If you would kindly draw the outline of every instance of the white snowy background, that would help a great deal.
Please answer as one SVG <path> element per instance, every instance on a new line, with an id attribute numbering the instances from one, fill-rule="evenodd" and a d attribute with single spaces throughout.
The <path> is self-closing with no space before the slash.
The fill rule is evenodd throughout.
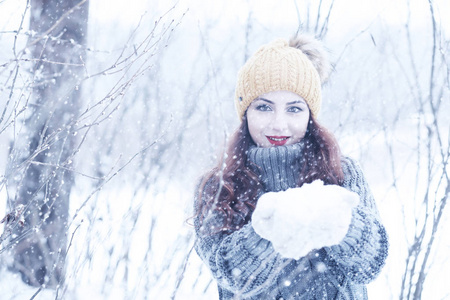
<path id="1" fill-rule="evenodd" d="M 313 25 L 323 25 L 328 8 L 332 5 L 324 40 L 334 64 L 334 71 L 324 89 L 322 110 L 318 119 L 333 132 L 339 140 L 343 153 L 359 160 L 376 200 L 390 239 L 390 254 L 386 265 L 377 280 L 368 285 L 370 299 L 399 299 L 409 250 L 417 233 L 425 221 L 423 211 L 433 214 L 433 201 L 425 204 L 426 195 L 433 194 L 437 200 L 444 197 L 443 183 L 428 173 L 427 165 L 433 162 L 433 176 L 443 171 L 442 156 L 448 160 L 449 114 L 449 73 L 450 3 L 446 0 L 431 1 L 439 31 L 439 57 L 448 63 L 436 67 L 434 72 L 441 74 L 441 103 L 437 123 L 441 131 L 439 141 L 431 130 L 435 117 L 429 109 L 417 110 L 416 94 L 426 97 L 431 75 L 433 40 L 429 1 L 420 0 L 376 1 L 345 0 L 327 1 L 210 1 L 90 0 L 87 70 L 92 73 L 112 65 L 124 47 L 128 51 L 145 39 L 158 19 L 157 35 L 169 28 L 158 49 L 146 64 L 151 68 L 125 92 L 118 108 L 112 111 L 109 119 L 93 129 L 74 162 L 78 174 L 70 200 L 71 224 L 68 234 L 73 240 L 69 250 L 63 299 L 217 299 L 217 288 L 210 274 L 193 250 L 192 203 L 195 184 L 201 174 L 211 168 L 228 136 L 238 124 L 233 104 L 235 76 L 245 59 L 262 44 L 279 37 L 288 38 L 298 30 L 300 18 L 307 30 L 319 32 Z M 434 238 L 425 272 L 423 299 L 450 299 L 449 213 L 447 208 L 435 233 L 428 224 L 425 236 Z M 26 0 L 0 0 L 0 66 L 13 58 L 12 48 Z M 0 253 L 0 299 L 30 299 L 37 290 L 21 283 L 20 277 L 8 271 L 9 251 Z M 103 98 L 123 73 L 94 77 L 82 86 L 86 105 Z M 9 141 L 15 133 L 9 130 L 0 133 L 0 170 L 2 175 L 6 167 Z M 127 165 L 100 189 L 90 175 L 116 170 L 123 165 Z M 6 213 L 6 187 L 0 187 L 0 217 Z M 55 291 L 43 289 L 34 299 L 55 299 Z M 18 48 L 26 46 L 27 34 L 17 36 Z M 0 106 L 4 105 L 7 86 L 2 86 Z M 0 85 L 9 76 L 0 68 Z M 156 141 L 155 145 L 140 153 L 147 146 Z"/>

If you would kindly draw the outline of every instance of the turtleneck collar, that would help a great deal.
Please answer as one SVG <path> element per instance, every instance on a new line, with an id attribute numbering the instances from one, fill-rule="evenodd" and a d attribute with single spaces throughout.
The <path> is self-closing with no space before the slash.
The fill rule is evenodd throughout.
<path id="1" fill-rule="evenodd" d="M 247 154 L 248 159 L 247 164 L 249 168 L 257 174 L 264 185 L 266 192 L 276 192 L 296 187 L 300 171 L 300 162 L 302 154 L 303 144 L 302 142 L 296 144 L 285 146 L 279 146 L 264 148 L 253 146 L 250 147 Z"/>

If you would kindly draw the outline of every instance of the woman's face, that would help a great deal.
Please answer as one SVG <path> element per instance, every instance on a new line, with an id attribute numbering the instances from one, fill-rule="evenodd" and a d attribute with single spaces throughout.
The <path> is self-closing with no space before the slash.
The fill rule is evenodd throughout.
<path id="1" fill-rule="evenodd" d="M 259 147 L 267 147 L 296 144 L 305 136 L 308 124 L 310 112 L 308 107 L 305 101 L 302 97 L 295 93 L 287 91 L 275 91 L 260 95 L 250 104 L 247 110 L 247 119 L 249 131 L 252 139 Z"/>

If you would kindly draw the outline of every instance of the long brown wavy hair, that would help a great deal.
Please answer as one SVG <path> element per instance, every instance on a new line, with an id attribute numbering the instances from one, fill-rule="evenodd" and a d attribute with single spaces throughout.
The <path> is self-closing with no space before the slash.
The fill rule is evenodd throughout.
<path id="1" fill-rule="evenodd" d="M 254 144 L 249 132 L 246 115 L 244 115 L 241 125 L 230 138 L 226 150 L 216 166 L 204 176 L 199 186 L 197 197 L 198 201 L 195 214 L 200 228 L 212 218 L 214 226 L 213 232 L 221 231 L 228 233 L 239 229 L 248 223 L 256 206 L 258 194 L 265 189 L 257 175 L 247 166 L 247 153 L 250 146 Z M 298 180 L 298 187 L 320 178 L 326 184 L 342 185 L 344 177 L 340 161 L 341 157 L 340 149 L 333 135 L 316 121 L 311 114 L 305 137 L 301 140 L 304 144 L 301 157 L 301 169 Z"/>

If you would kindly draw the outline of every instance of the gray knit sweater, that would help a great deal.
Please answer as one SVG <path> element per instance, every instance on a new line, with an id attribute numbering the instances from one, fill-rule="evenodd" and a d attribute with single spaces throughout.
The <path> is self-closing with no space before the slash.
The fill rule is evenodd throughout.
<path id="1" fill-rule="evenodd" d="M 354 209 L 351 224 L 347 234 L 340 244 L 311 251 L 308 255 L 297 260 L 282 258 L 273 248 L 271 243 L 256 234 L 250 222 L 234 233 L 213 233 L 209 229 L 214 228 L 220 216 L 208 218 L 200 229 L 199 219 L 195 219 L 196 239 L 195 248 L 198 254 L 211 271 L 218 285 L 220 299 L 343 299 L 355 300 L 367 299 L 366 285 L 377 276 L 385 262 L 388 251 L 388 242 L 385 229 L 381 223 L 375 202 L 359 166 L 350 158 L 343 158 L 342 163 L 345 179 L 342 186 L 360 195 L 360 204 Z M 260 176 L 265 188 L 265 192 L 285 190 L 296 186 L 301 158 L 301 143 L 296 145 L 262 148 L 254 147 L 249 150 L 248 156 L 249 166 Z M 202 204 L 196 198 L 195 208 Z"/>

